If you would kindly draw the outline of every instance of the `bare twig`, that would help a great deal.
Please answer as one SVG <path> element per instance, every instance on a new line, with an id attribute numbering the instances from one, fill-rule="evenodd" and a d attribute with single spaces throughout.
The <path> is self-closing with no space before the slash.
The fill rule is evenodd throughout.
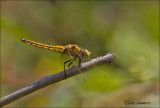
<path id="1" fill-rule="evenodd" d="M 47 76 L 27 86 L 12 93 L 0 99 L 0 106 L 3 106 L 12 102 L 24 96 L 36 91 L 37 90 L 38 90 L 51 84 L 53 84 L 65 79 L 64 71 L 58 73 L 53 75 Z M 78 68 L 83 72 L 87 70 L 93 66 L 94 65 L 101 64 L 105 62 L 111 62 L 115 57 L 115 55 L 111 53 L 109 53 L 104 56 L 93 59 L 90 61 L 83 63 L 81 67 Z M 78 74 L 80 74 L 80 73 L 76 66 L 73 66 L 73 67 L 67 70 L 66 71 L 66 78 L 68 78 L 74 76 Z"/>

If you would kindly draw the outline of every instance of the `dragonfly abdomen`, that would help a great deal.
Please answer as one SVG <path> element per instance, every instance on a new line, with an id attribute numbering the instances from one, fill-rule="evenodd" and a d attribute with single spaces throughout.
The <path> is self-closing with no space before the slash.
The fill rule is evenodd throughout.
<path id="1" fill-rule="evenodd" d="M 23 42 L 29 44 L 33 46 L 40 47 L 40 48 L 49 49 L 49 50 L 57 52 L 62 54 L 63 53 L 65 48 L 62 46 L 56 46 L 48 45 L 36 42 L 28 40 L 22 39 L 20 40 Z"/>

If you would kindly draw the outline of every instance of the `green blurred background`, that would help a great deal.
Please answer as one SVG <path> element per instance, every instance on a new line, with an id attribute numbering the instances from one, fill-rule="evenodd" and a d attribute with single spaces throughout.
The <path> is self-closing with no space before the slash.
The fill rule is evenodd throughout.
<path id="1" fill-rule="evenodd" d="M 109 52 L 113 52 L 119 57 L 113 62 L 113 66 L 109 64 L 105 64 L 92 69 L 82 75 L 78 75 L 78 80 L 74 77 L 50 86 L 44 88 L 29 95 L 24 97 L 19 100 L 7 105 L 7 107 L 86 107 L 127 107 L 131 106 L 142 107 L 155 107 L 159 106 L 158 96 L 159 90 L 159 5 L 158 1 L 67 1 L 19 1 L 13 0 L 15 1 L 1 1 L 1 97 L 2 97 L 34 82 L 48 75 L 51 75 L 63 71 L 63 63 L 67 58 L 63 57 L 59 54 L 51 51 L 35 47 L 25 44 L 20 41 L 21 38 L 27 39 L 51 45 L 59 45 L 76 44 L 89 50 L 99 56 L 102 56 Z M 151 102 L 151 104 L 139 105 L 124 105 L 125 100 Z M 82 80 L 84 76 L 87 81 Z"/>

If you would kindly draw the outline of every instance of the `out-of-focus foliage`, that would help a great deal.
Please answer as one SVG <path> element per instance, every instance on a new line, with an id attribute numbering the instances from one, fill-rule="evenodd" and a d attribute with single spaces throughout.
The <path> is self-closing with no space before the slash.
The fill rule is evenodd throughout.
<path id="1" fill-rule="evenodd" d="M 155 107 L 159 105 L 158 99 L 159 79 L 159 30 L 159 5 L 158 1 L 79 1 L 17 1 L 1 1 L 1 95 L 2 97 L 19 89 L 48 75 L 54 74 L 63 70 L 63 61 L 68 60 L 60 55 L 60 54 L 25 44 L 20 41 L 21 38 L 32 40 L 47 44 L 56 45 L 76 44 L 91 51 L 96 55 L 101 56 L 109 52 L 113 52 L 119 57 L 111 64 L 105 64 L 102 66 L 97 66 L 91 70 L 83 74 L 77 75 L 78 81 L 74 77 L 42 89 L 6 106 L 9 107 L 70 107 L 117 107 L 130 106 Z M 125 105 L 124 100 L 151 102 L 151 104 L 139 105 L 129 104 L 131 105 Z M 84 78 L 88 81 L 84 82 L 83 78 Z"/>

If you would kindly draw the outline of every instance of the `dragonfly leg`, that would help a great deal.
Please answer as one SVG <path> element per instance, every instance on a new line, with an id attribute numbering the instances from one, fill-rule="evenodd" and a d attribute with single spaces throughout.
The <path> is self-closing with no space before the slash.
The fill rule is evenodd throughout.
<path id="1" fill-rule="evenodd" d="M 76 57 L 69 63 L 68 67 L 70 67 L 70 66 L 73 62 L 74 61 L 78 58 Z"/>
<path id="2" fill-rule="evenodd" d="M 80 67 L 82 63 L 81 58 L 79 58 L 79 67 Z"/>
<path id="3" fill-rule="evenodd" d="M 66 73 L 65 68 L 65 64 L 71 61 L 73 59 L 71 59 L 65 62 L 64 63 L 64 69 L 65 79 L 66 77 Z"/>
<path id="4" fill-rule="evenodd" d="M 74 61 L 72 61 L 71 61 L 68 66 L 69 68 L 70 66 L 73 62 Z"/>

